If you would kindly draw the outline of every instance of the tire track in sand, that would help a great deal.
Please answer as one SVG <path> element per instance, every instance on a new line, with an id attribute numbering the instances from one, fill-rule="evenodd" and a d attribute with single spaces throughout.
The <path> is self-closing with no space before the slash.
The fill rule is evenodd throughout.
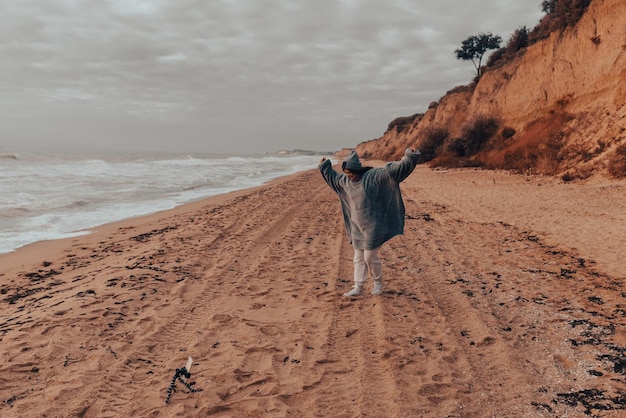
<path id="1" fill-rule="evenodd" d="M 384 299 L 370 295 L 371 281 L 366 284 L 366 289 L 363 297 L 355 298 L 347 298 L 342 295 L 353 286 L 353 249 L 346 239 L 342 224 L 337 224 L 336 229 L 332 234 L 331 248 L 337 249 L 331 264 L 331 273 L 335 278 L 333 293 L 324 299 L 332 306 L 325 306 L 328 311 L 328 331 L 321 341 L 321 353 L 313 366 L 322 377 L 308 396 L 303 409 L 307 416 L 330 416 L 341 417 L 364 416 L 403 416 L 401 408 L 401 395 L 397 385 L 398 380 L 389 361 L 393 352 L 387 341 Z M 339 206 L 334 197 L 334 204 L 328 216 L 340 217 Z M 341 368 L 336 367 L 338 363 L 342 364 Z"/>
<path id="2" fill-rule="evenodd" d="M 139 374 L 145 366 L 139 359 L 152 359 L 161 357 L 161 361 L 150 360 L 155 364 L 169 363 L 171 370 L 179 366 L 170 359 L 163 359 L 166 352 L 175 353 L 186 350 L 200 365 L 195 372 L 222 369 L 216 378 L 232 379 L 236 375 L 236 381 L 226 385 L 218 392 L 202 396 L 198 402 L 208 408 L 246 408 L 248 403 L 267 397 L 266 408 L 279 410 L 286 407 L 285 402 L 277 397 L 278 392 L 283 399 L 291 392 L 302 390 L 289 386 L 290 372 L 285 366 L 285 351 L 279 329 L 272 325 L 275 317 L 264 318 L 263 298 L 270 292 L 281 294 L 298 290 L 297 286 L 283 290 L 273 280 L 273 269 L 293 268 L 294 260 L 279 260 L 285 253 L 282 248 L 284 238 L 292 236 L 294 241 L 310 241 L 301 234 L 313 235 L 314 228 L 307 219 L 315 210 L 316 201 L 312 199 L 305 204 L 294 196 L 292 205 L 284 207 L 284 189 L 277 186 L 268 186 L 246 197 L 195 219 L 194 224 L 209 224 L 223 216 L 231 217 L 241 204 L 246 206 L 245 212 L 255 214 L 220 233 L 220 239 L 210 238 L 208 242 L 185 246 L 180 252 L 194 268 L 194 275 L 202 279 L 186 280 L 172 290 L 172 301 L 159 307 L 168 317 L 148 335 L 134 337 L 132 352 L 116 351 L 119 365 L 108 373 L 104 384 L 95 391 L 108 393 L 101 401 L 116 413 L 124 412 L 118 405 L 131 404 L 135 394 L 126 390 L 126 376 Z M 239 363 L 226 371 L 220 362 L 223 350 L 233 350 L 238 353 Z M 241 311 L 241 301 L 250 301 L 259 314 L 259 317 L 243 317 Z M 145 387 L 162 384 L 162 369 L 158 374 L 153 366 L 155 377 L 145 380 Z M 212 260 L 204 255 L 212 251 L 216 254 L 229 254 L 224 260 Z M 211 386 L 207 380 L 198 382 L 199 386 Z M 306 315 L 301 305 L 296 308 L 289 305 L 289 309 L 299 309 Z M 286 302 L 292 295 L 279 295 Z M 224 293 L 223 288 L 232 289 L 230 294 Z M 147 315 L 142 322 L 149 322 L 151 317 Z M 275 217 L 268 223 L 268 213 Z M 174 238 L 168 237 L 161 247 Z M 258 330 L 249 337 L 251 328 Z M 287 181 L 286 188 L 294 186 Z M 158 402 L 154 395 L 151 402 Z M 101 412 L 105 409 L 95 407 Z"/>
<path id="3" fill-rule="evenodd" d="M 591 376 L 585 372 L 585 357 L 575 352 L 568 342 L 571 335 L 564 312 L 571 303 L 557 297 L 561 283 L 536 277 L 533 272 L 543 269 L 546 265 L 562 263 L 559 255 L 546 250 L 526 233 L 501 223 L 481 223 L 473 221 L 453 207 L 447 207 L 420 190 L 411 190 L 411 196 L 422 196 L 419 202 L 407 201 L 407 230 L 402 245 L 395 245 L 399 268 L 414 275 L 413 285 L 416 293 L 423 301 L 422 312 L 416 312 L 427 325 L 418 337 L 427 355 L 419 401 L 424 407 L 423 416 L 438 416 L 444 412 L 456 416 L 517 416 L 521 417 L 564 416 L 575 410 L 557 401 L 559 391 L 568 392 L 573 382 L 577 385 L 589 384 Z M 543 309 L 552 304 L 563 308 Z M 436 382 L 446 383 L 437 387 Z M 433 343 L 435 349 L 427 349 Z"/>
<path id="4" fill-rule="evenodd" d="M 225 281 L 240 283 L 244 291 L 272 240 L 280 235 L 293 217 L 303 217 L 297 200 L 287 207 L 279 197 L 284 191 L 278 186 L 260 190 L 193 214 L 188 219 L 166 218 L 158 220 L 158 224 L 171 226 L 139 234 L 132 228 L 121 228 L 93 247 L 75 248 L 69 251 L 67 257 L 51 267 L 61 271 L 57 277 L 72 285 L 54 287 L 55 298 L 64 299 L 73 291 L 89 300 L 77 310 L 60 311 L 59 321 L 47 325 L 45 345 L 23 348 L 23 344 L 16 343 L 17 356 L 9 357 L 8 371 L 20 372 L 14 365 L 21 357 L 35 359 L 28 364 L 38 365 L 38 359 L 73 368 L 70 381 L 56 382 L 54 369 L 39 371 L 28 401 L 47 386 L 64 399 L 67 392 L 81 386 L 88 388 L 83 396 L 66 399 L 62 404 L 50 403 L 50 415 L 54 416 L 60 407 L 67 413 L 91 413 L 100 416 L 132 415 L 146 405 L 162 405 L 166 388 L 174 368 L 179 367 L 195 344 L 208 347 L 206 330 L 211 322 L 222 328 L 228 328 L 230 323 L 243 322 L 234 314 L 224 311 L 222 305 L 238 305 L 227 298 L 236 299 L 238 295 L 225 293 Z M 7 341 L 16 334 L 40 329 L 40 321 L 35 317 L 15 330 L 7 328 Z M 47 321 L 45 313 L 49 298 L 21 299 L 29 308 L 42 310 L 42 320 Z M 71 324 L 73 335 L 60 335 L 62 328 L 56 329 L 54 323 Z M 108 266 L 98 271 L 90 267 L 93 260 L 103 260 Z M 102 315 L 111 318 L 108 327 L 100 328 L 97 323 Z M 233 218 L 233 213 L 253 213 L 252 220 Z M 6 312 L 10 318 L 23 312 L 24 306 L 16 304 L 14 313 Z M 98 359 L 85 365 L 84 360 L 93 356 Z M 244 259 L 254 260 L 250 265 L 239 263 Z"/>

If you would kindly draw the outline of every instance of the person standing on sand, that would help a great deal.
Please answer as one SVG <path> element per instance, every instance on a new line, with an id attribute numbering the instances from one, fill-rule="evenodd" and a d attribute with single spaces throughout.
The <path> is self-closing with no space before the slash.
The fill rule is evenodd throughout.
<path id="1" fill-rule="evenodd" d="M 354 288 L 343 295 L 348 297 L 361 296 L 369 272 L 374 282 L 372 294 L 379 295 L 383 292 L 382 267 L 378 254 L 381 245 L 396 235 L 403 234 L 405 210 L 400 190 L 399 184 L 412 173 L 421 156 L 420 150 L 408 148 L 400 161 L 390 162 L 379 168 L 363 167 L 356 152 L 352 150 L 342 164 L 343 175 L 335 171 L 329 159 L 322 158 L 318 167 L 325 181 L 339 196 L 347 236 L 354 249 Z"/>

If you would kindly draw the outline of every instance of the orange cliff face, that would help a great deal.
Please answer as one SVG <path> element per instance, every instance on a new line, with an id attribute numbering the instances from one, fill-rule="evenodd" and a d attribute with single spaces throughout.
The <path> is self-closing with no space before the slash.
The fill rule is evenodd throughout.
<path id="1" fill-rule="evenodd" d="M 444 149 L 453 139 L 463 137 L 466 127 L 478 118 L 495 119 L 498 123 L 499 131 L 480 152 L 468 159 L 469 164 L 493 168 L 515 168 L 502 165 L 524 155 L 533 155 L 531 166 L 518 166 L 531 171 L 555 174 L 570 171 L 584 178 L 594 172 L 606 172 L 608 162 L 620 147 L 626 147 L 626 23 L 626 3 L 622 0 L 593 0 L 586 12 L 575 26 L 556 32 L 519 52 L 516 58 L 498 68 L 487 68 L 477 85 L 454 88 L 411 124 L 393 126 L 381 138 L 359 144 L 356 150 L 361 154 L 385 160 L 399 158 L 407 147 L 423 144 L 433 131 L 446 132 L 447 138 Z M 505 129 L 514 135 L 501 135 Z"/>

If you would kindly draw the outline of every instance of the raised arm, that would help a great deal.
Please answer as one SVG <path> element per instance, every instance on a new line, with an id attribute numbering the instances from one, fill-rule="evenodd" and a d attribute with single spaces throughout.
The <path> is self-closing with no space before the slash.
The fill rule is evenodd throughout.
<path id="1" fill-rule="evenodd" d="M 330 160 L 323 157 L 320 162 L 318 167 L 324 179 L 329 186 L 337 193 L 341 190 L 340 183 L 339 179 L 343 176 L 338 173 L 332 168 L 332 164 Z"/>
<path id="2" fill-rule="evenodd" d="M 398 182 L 400 182 L 407 178 L 412 172 L 419 161 L 421 157 L 421 152 L 417 149 L 407 148 L 403 157 L 400 161 L 393 162 L 387 163 L 385 167 L 386 167 L 391 177 Z"/>

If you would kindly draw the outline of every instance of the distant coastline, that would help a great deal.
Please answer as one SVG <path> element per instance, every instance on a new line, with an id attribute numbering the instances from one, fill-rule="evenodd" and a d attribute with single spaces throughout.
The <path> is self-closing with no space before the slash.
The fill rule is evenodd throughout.
<path id="1" fill-rule="evenodd" d="M 319 151 L 299 149 L 294 149 L 292 150 L 281 150 L 274 152 L 268 153 L 269 155 L 290 156 L 304 156 L 325 155 L 332 155 L 335 153 L 331 151 Z"/>

